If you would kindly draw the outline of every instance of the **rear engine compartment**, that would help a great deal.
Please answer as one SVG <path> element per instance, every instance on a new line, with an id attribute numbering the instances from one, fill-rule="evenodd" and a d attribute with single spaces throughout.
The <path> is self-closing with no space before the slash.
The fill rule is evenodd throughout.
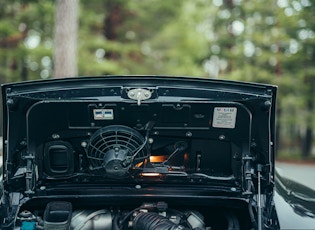
<path id="1" fill-rule="evenodd" d="M 35 199 L 25 203 L 20 209 L 17 219 L 15 229 L 73 229 L 77 230 L 82 229 L 122 230 L 135 229 L 141 230 L 166 229 L 174 229 L 188 230 L 193 229 L 197 230 L 230 229 L 251 229 L 251 224 L 247 207 L 246 202 L 236 204 L 230 207 L 223 204 L 201 205 L 193 205 L 189 202 L 181 201 L 183 202 L 148 201 L 141 203 L 140 199 L 123 203 L 117 202 L 111 205 L 100 202 L 93 201 L 93 199 L 88 199 L 84 202 L 60 200 L 53 200 L 46 202 L 40 201 Z"/>

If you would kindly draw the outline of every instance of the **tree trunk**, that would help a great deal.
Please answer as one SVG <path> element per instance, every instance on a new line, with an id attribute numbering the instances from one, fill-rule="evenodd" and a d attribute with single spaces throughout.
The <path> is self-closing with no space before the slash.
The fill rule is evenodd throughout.
<path id="1" fill-rule="evenodd" d="M 311 126 L 307 127 L 305 135 L 305 139 L 304 139 L 302 155 L 303 159 L 306 159 L 311 155 L 312 145 L 313 131 L 311 127 L 309 127 Z"/>
<path id="2" fill-rule="evenodd" d="M 305 160 L 306 159 L 311 155 L 312 148 L 313 130 L 312 124 L 313 126 L 314 100 L 315 80 L 314 76 L 306 76 L 305 83 L 307 84 L 308 88 L 306 102 L 306 111 L 308 112 L 308 116 L 306 120 L 306 128 L 303 145 L 302 148 L 302 156 Z"/>
<path id="3" fill-rule="evenodd" d="M 313 107 L 314 107 L 312 99 L 308 99 L 307 108 L 307 110 L 309 114 L 306 122 L 307 122 L 306 126 L 307 125 L 304 138 L 302 149 L 302 155 L 303 159 L 307 159 L 311 154 L 312 147 L 313 131 L 312 127 L 313 119 L 312 120 L 313 112 Z"/>
<path id="4" fill-rule="evenodd" d="M 54 45 L 54 70 L 53 77 L 56 78 L 71 77 L 77 75 L 77 44 L 78 22 L 78 0 L 56 0 L 55 26 Z"/>

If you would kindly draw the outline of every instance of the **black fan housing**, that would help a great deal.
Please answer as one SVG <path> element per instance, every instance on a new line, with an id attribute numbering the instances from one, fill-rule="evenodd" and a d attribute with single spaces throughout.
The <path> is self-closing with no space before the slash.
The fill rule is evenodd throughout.
<path id="1" fill-rule="evenodd" d="M 91 137 L 87 147 L 87 156 L 89 160 L 91 169 L 100 171 L 106 174 L 106 176 L 114 178 L 123 178 L 130 175 L 131 170 L 137 170 L 143 165 L 142 162 L 149 157 L 149 153 L 145 139 L 139 132 L 127 126 L 116 125 L 112 125 L 100 129 L 94 133 Z"/>

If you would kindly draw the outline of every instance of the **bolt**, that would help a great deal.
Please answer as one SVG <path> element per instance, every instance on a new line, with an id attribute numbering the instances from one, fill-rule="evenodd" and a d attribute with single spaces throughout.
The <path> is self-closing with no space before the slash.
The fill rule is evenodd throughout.
<path id="1" fill-rule="evenodd" d="M 20 142 L 20 145 L 25 146 L 27 145 L 27 142 L 24 140 Z"/>
<path id="2" fill-rule="evenodd" d="M 10 106 L 14 105 L 14 100 L 12 99 L 8 99 L 7 101 L 7 105 Z"/>
<path id="3" fill-rule="evenodd" d="M 86 146 L 87 148 L 87 143 L 88 142 L 85 141 L 81 142 L 81 147 L 85 148 Z"/>
<path id="4" fill-rule="evenodd" d="M 192 137 L 192 134 L 189 130 L 186 134 L 187 137 Z"/>
<path id="5" fill-rule="evenodd" d="M 59 139 L 60 138 L 59 134 L 52 134 L 52 138 L 55 139 Z"/>
<path id="6" fill-rule="evenodd" d="M 219 140 L 224 140 L 226 138 L 225 135 L 220 135 L 219 138 Z"/>

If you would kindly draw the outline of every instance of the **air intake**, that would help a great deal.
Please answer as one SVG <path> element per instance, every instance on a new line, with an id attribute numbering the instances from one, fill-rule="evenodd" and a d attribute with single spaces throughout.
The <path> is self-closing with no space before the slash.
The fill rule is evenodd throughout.
<path id="1" fill-rule="evenodd" d="M 68 175 L 72 174 L 74 170 L 74 166 L 73 151 L 72 147 L 69 143 L 62 141 L 54 141 L 46 143 L 44 151 L 44 158 L 45 170 L 48 175 L 52 176 L 56 176 L 60 175 L 61 176 Z"/>

